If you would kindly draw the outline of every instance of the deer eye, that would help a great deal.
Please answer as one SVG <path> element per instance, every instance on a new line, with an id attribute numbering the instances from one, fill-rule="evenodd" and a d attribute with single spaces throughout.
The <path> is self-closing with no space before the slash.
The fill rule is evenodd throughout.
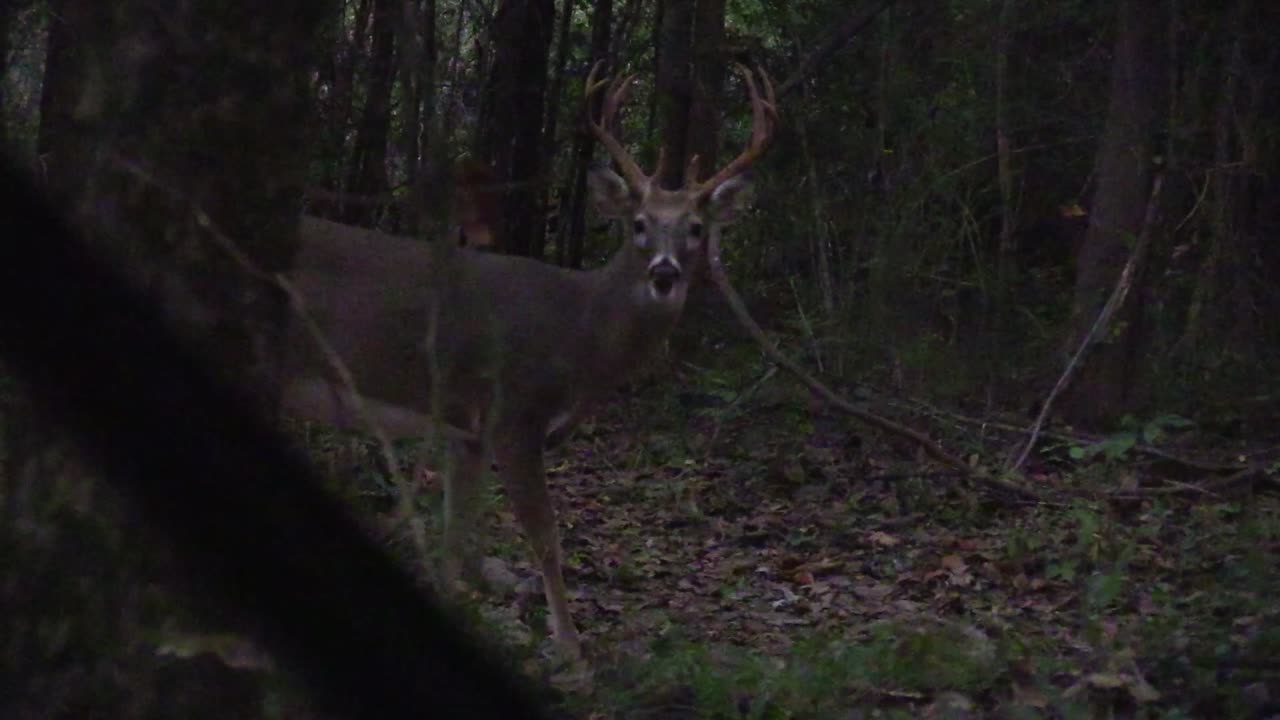
<path id="1" fill-rule="evenodd" d="M 703 227 L 702 223 L 694 221 L 689 227 L 689 233 L 691 237 L 700 238 L 703 232 Z"/>
<path id="2" fill-rule="evenodd" d="M 634 220 L 633 229 L 634 233 L 638 235 L 644 234 L 646 228 L 644 220 L 638 218 Z"/>

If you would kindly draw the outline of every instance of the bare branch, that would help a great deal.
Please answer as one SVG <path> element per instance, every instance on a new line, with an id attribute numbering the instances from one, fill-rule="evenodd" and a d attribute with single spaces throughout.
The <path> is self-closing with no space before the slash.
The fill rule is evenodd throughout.
<path id="1" fill-rule="evenodd" d="M 777 95 L 782 98 L 797 88 L 807 79 L 813 75 L 851 40 L 856 35 L 864 29 L 885 10 L 893 4 L 894 0 L 880 0 L 869 8 L 853 11 L 832 33 L 830 37 L 807 56 L 790 76 L 777 88 Z"/>
<path id="2" fill-rule="evenodd" d="M 1036 419 L 1029 431 L 1030 435 L 1023 450 L 1006 468 L 1009 473 L 1017 473 L 1035 446 L 1042 428 L 1052 410 L 1054 401 L 1069 384 L 1082 364 L 1082 360 L 1095 339 L 1109 324 L 1116 311 L 1122 306 L 1132 285 L 1133 278 L 1145 257 L 1150 241 L 1151 228 L 1154 222 L 1164 177 L 1162 172 L 1155 176 L 1147 205 L 1142 227 L 1136 242 L 1111 294 L 1088 331 L 1082 339 L 1078 348 L 1044 402 Z"/>
<path id="3" fill-rule="evenodd" d="M 722 263 L 718 241 L 713 233 L 709 239 L 707 251 L 709 271 L 713 280 L 727 301 L 738 320 L 771 360 L 794 375 L 816 394 L 831 405 L 871 426 L 913 442 L 931 457 L 957 470 L 966 477 L 995 490 L 1014 495 L 1024 500 L 1044 502 L 1040 494 L 1002 479 L 974 473 L 972 468 L 962 460 L 947 452 L 926 435 L 858 407 L 833 391 L 806 371 L 797 363 L 786 356 L 771 342 L 751 316 L 741 298 L 732 286 Z"/>

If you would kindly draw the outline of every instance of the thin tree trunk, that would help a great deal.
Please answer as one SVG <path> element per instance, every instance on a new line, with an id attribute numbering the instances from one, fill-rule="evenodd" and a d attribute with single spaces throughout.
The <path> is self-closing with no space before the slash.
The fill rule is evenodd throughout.
<path id="1" fill-rule="evenodd" d="M 349 0 L 343 0 L 326 18 L 318 45 L 329 47 L 329 51 L 317 67 L 319 84 L 328 86 L 329 91 L 318 104 L 317 110 L 324 124 L 318 131 L 321 139 L 316 145 L 317 160 L 320 170 L 316 181 L 320 188 L 333 194 L 327 198 L 310 198 L 310 212 L 332 219 L 341 219 L 345 212 L 343 191 L 344 181 L 348 174 L 348 128 L 355 124 L 352 118 L 355 77 L 355 57 L 359 54 L 357 48 L 348 38 L 347 16 L 350 5 Z M 362 15 L 356 15 L 356 26 L 360 27 Z M 361 8 L 365 7 L 368 2 L 361 2 Z M 356 37 L 363 37 L 363 33 L 356 33 Z"/>
<path id="2" fill-rule="evenodd" d="M 573 157 L 566 194 L 569 200 L 567 209 L 562 203 L 560 227 L 564 237 L 558 240 L 558 246 L 567 246 L 567 254 L 559 264 L 575 268 L 582 266 L 584 252 L 587 172 L 592 158 L 593 140 L 583 124 L 579 122 L 574 137 Z M 592 64 L 605 58 L 610 46 L 612 23 L 612 0 L 596 0 L 591 19 L 590 55 Z M 599 114 L 602 99 L 598 95 L 593 101 L 591 112 Z"/>
<path id="3" fill-rule="evenodd" d="M 465 5 L 457 7 L 456 18 L 450 47 L 444 56 L 450 58 L 445 76 L 448 82 L 447 91 L 441 104 L 441 137 L 443 142 L 449 142 L 454 136 L 458 118 L 457 105 L 457 93 L 463 82 L 465 71 L 463 62 L 462 39 L 466 21 Z"/>
<path id="4" fill-rule="evenodd" d="M 538 257 L 543 254 L 545 243 L 545 227 L 542 221 L 543 173 L 543 134 L 544 98 L 549 50 L 554 29 L 555 9 L 552 0 L 504 0 L 493 22 L 494 59 L 486 92 L 481 125 L 480 154 L 492 163 L 497 180 L 503 186 L 502 221 L 496 237 L 498 248 L 505 253 Z"/>
<path id="5" fill-rule="evenodd" d="M 10 0 L 0 1 L 0 81 L 7 75 L 10 46 L 10 37 L 14 23 L 15 17 L 19 9 L 17 3 Z M 0 153 L 12 150 L 8 147 L 10 134 L 3 110 L 8 107 L 4 81 L 0 83 Z"/>
<path id="6" fill-rule="evenodd" d="M 574 11 L 574 0 L 564 0 L 561 7 L 555 45 L 555 63 L 546 105 L 546 116 L 544 120 L 543 155 L 543 165 L 547 177 L 553 177 L 555 154 L 557 144 L 558 123 L 562 110 L 566 71 L 570 49 L 572 18 Z M 563 221 L 568 199 L 562 185 L 558 208 L 554 213 L 557 220 L 555 228 L 555 256 L 557 264 L 564 265 L 565 255 Z M 551 186 L 548 182 L 543 195 L 543 207 L 549 210 L 552 205 Z"/>
<path id="7" fill-rule="evenodd" d="M 830 243 L 821 183 L 818 174 L 815 160 L 810 145 L 807 130 L 804 121 L 799 121 L 796 126 L 804 158 L 809 188 L 804 194 L 809 197 L 813 221 L 812 236 L 812 252 L 824 311 L 828 318 L 833 317 L 836 305 L 831 265 Z"/>
<path id="8" fill-rule="evenodd" d="M 650 44 L 653 50 L 653 75 L 655 79 L 655 91 L 651 93 L 646 121 L 646 137 L 652 137 L 657 129 L 659 105 L 659 93 L 656 88 L 663 69 L 663 29 L 667 6 L 667 0 L 656 0 Z"/>
<path id="9" fill-rule="evenodd" d="M 662 17 L 659 67 L 655 90 L 662 124 L 661 139 L 666 155 L 666 166 L 657 181 L 664 187 L 673 188 L 680 186 L 688 153 L 687 147 L 692 99 L 692 41 L 694 0 L 666 0 Z"/>
<path id="10" fill-rule="evenodd" d="M 409 187 L 415 187 L 420 165 L 421 142 L 422 137 L 421 94 L 424 84 L 421 71 L 422 61 L 421 21 L 415 0 L 400 0 L 401 13 L 399 22 L 395 23 L 397 31 L 397 42 L 400 48 L 398 67 L 401 104 L 401 116 L 399 132 L 399 145 L 403 167 L 403 184 Z M 400 223 L 392 231 L 408 234 L 416 233 L 417 213 L 413 207 L 399 214 Z"/>
<path id="11" fill-rule="evenodd" d="M 1006 96 L 1008 77 L 1008 57 L 1014 0 L 1002 0 L 997 30 L 995 120 L 998 183 L 1000 192 L 1000 215 L 1001 223 L 998 248 L 997 269 L 999 284 L 1003 289 L 1009 281 L 1015 250 L 1016 211 L 1014 203 L 1013 170 L 1007 117 Z"/>
<path id="12" fill-rule="evenodd" d="M 565 76 L 570 50 L 570 37 L 571 22 L 574 11 L 574 0 L 563 0 L 560 12 L 556 43 L 555 61 L 546 103 L 546 114 L 543 125 L 544 129 L 544 163 L 549 167 L 554 155 L 557 138 L 558 123 L 562 109 L 562 104 L 565 82 Z"/>
<path id="13" fill-rule="evenodd" d="M 400 65 L 403 111 L 401 134 L 401 144 L 405 167 L 405 185 L 410 189 L 403 208 L 401 231 L 412 235 L 431 225 L 429 208 L 435 207 L 426 197 L 436 189 L 425 186 L 422 176 L 428 144 L 433 135 L 429 128 L 435 121 L 435 0 L 425 0 L 420 8 L 417 0 L 402 0 L 402 20 L 399 24 Z"/>
<path id="14" fill-rule="evenodd" d="M 686 163 L 694 154 L 699 157 L 702 176 L 710 176 L 716 165 L 720 141 L 722 99 L 724 79 L 724 66 L 725 0 L 697 0 L 692 41 L 695 45 L 692 49 L 694 82 L 688 122 L 686 145 L 687 151 Z"/>
<path id="15" fill-rule="evenodd" d="M 422 62 L 421 76 L 422 80 L 421 99 L 422 106 L 421 110 L 423 121 L 420 127 L 419 147 L 424 150 L 437 141 L 431 132 L 438 122 L 437 116 L 438 60 L 439 44 L 437 36 L 438 31 L 437 4 L 436 0 L 425 0 L 421 14 Z"/>
<path id="16" fill-rule="evenodd" d="M 345 185 L 348 193 L 366 198 L 386 197 L 389 189 L 386 162 L 391 117 L 390 110 L 394 76 L 396 69 L 394 61 L 395 13 L 397 9 L 393 0 L 372 0 L 372 30 L 368 82 L 368 93 L 355 140 L 349 172 Z M 351 224 L 375 225 L 383 208 L 381 203 L 358 202 L 348 207 L 344 219 Z"/>
<path id="17" fill-rule="evenodd" d="M 607 56 L 612 63 L 620 54 L 619 45 L 627 42 L 630 37 L 631 28 L 635 25 L 641 15 L 641 10 L 645 4 L 644 0 L 627 0 L 627 3 L 619 14 L 619 18 L 612 36 Z M 660 12 L 660 7 L 655 7 L 655 12 Z M 662 5 L 659 0 L 658 6 Z"/>

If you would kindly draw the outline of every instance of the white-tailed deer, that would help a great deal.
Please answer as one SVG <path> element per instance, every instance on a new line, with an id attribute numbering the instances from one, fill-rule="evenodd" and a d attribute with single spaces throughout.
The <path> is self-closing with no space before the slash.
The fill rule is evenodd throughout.
<path id="1" fill-rule="evenodd" d="M 433 415 L 484 440 L 453 441 L 453 468 L 446 480 L 442 575 L 448 589 L 474 561 L 463 537 L 474 496 L 491 450 L 511 501 L 542 572 L 552 634 L 562 650 L 576 657 L 580 646 L 566 596 L 557 526 L 543 467 L 543 448 L 565 436 L 587 411 L 663 343 L 681 313 L 690 281 L 704 257 L 707 239 L 742 213 L 747 182 L 742 175 L 769 145 L 776 123 L 773 90 L 762 71 L 763 99 L 749 70 L 739 67 L 750 93 L 754 129 L 747 150 L 708 180 L 699 183 L 696 157 L 688 164 L 682 189 L 658 188 L 662 154 L 655 173 L 647 176 L 607 128 L 624 98 L 631 78 L 616 79 L 607 89 L 600 121 L 590 115 L 590 98 L 607 83 L 595 81 L 597 66 L 587 80 L 588 123 L 622 172 L 596 169 L 589 180 L 595 206 L 605 216 L 623 219 L 625 241 L 604 267 L 590 271 L 566 270 L 526 258 L 476 252 L 445 242 L 429 244 L 311 218 L 302 221 L 302 244 L 290 278 L 329 345 L 348 368 L 369 418 L 391 437 L 420 437 L 429 432 Z M 348 390 L 333 377 L 332 365 L 298 322 L 288 346 L 298 352 L 288 362 L 284 401 L 286 413 L 328 424 L 354 426 L 359 417 Z"/>

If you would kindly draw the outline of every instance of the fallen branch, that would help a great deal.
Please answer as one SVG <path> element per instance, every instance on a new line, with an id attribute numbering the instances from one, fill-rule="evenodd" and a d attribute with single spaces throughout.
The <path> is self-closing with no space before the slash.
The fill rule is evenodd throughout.
<path id="1" fill-rule="evenodd" d="M 1227 477 L 1220 479 L 1207 487 L 1207 491 L 1219 494 L 1227 493 L 1234 490 L 1238 486 L 1247 484 L 1258 478 L 1274 481 L 1268 474 L 1265 466 L 1261 464 L 1251 464 Z"/>
<path id="2" fill-rule="evenodd" d="M 721 260 L 718 238 L 712 233 L 707 247 L 709 271 L 713 281 L 725 298 L 737 319 L 772 361 L 792 373 L 812 391 L 831 405 L 871 426 L 896 436 L 908 439 L 921 448 L 927 455 L 959 471 L 966 477 L 993 489 L 1012 494 L 1022 499 L 1039 502 L 1044 500 L 1040 494 L 1002 479 L 975 473 L 971 467 L 959 458 L 947 452 L 925 434 L 858 407 L 837 394 L 780 351 L 768 338 L 751 316 L 740 296 L 732 286 Z"/>
<path id="3" fill-rule="evenodd" d="M 1032 428 L 1006 421 L 973 417 L 941 408 L 920 400 L 913 400 L 908 403 L 900 403 L 906 409 L 951 420 L 957 423 L 982 427 L 1018 435 L 1030 435 Z M 1244 469 L 1245 465 L 1237 463 L 1223 463 L 1181 456 L 1148 444 L 1137 443 L 1129 450 L 1135 454 L 1147 456 L 1198 472 L 1211 474 L 1234 473 Z M 1042 430 L 1039 437 L 1080 446 L 1098 443 L 1106 439 L 1092 434 Z"/>

